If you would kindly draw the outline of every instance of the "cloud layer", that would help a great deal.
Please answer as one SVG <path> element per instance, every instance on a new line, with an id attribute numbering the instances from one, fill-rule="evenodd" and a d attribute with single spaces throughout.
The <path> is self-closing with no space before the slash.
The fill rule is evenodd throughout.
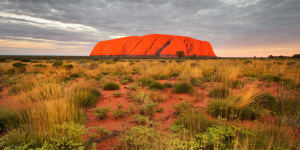
<path id="1" fill-rule="evenodd" d="M 267 56 L 266 52 L 277 54 L 292 54 L 300 51 L 300 0 L 294 0 L 188 0 L 184 1 L 180 0 L 62 0 L 0 0 L 0 54 L 56 55 L 88 55 L 95 44 L 99 41 L 114 38 L 135 35 L 142 35 L 155 33 L 183 35 L 211 42 L 218 56 Z"/>

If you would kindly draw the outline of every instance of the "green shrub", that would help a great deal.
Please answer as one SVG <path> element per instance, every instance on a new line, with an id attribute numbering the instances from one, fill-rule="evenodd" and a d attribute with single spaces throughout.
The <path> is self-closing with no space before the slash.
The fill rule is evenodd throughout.
<path id="1" fill-rule="evenodd" d="M 59 67 L 63 65 L 63 61 L 55 61 L 53 64 L 54 67 Z"/>
<path id="2" fill-rule="evenodd" d="M 28 65 L 26 64 L 25 64 L 17 62 L 18 63 L 14 63 L 13 66 L 13 67 L 20 68 L 24 68 Z"/>
<path id="3" fill-rule="evenodd" d="M 134 102 L 138 104 L 142 104 L 148 102 L 152 101 L 151 100 L 151 96 L 150 92 L 145 91 L 141 90 L 138 90 L 140 91 L 128 93 L 129 98 Z"/>
<path id="4" fill-rule="evenodd" d="M 38 64 L 34 65 L 34 67 L 41 68 L 46 68 L 47 66 L 48 65 L 41 64 Z"/>
<path id="5" fill-rule="evenodd" d="M 55 126 L 51 129 L 56 131 L 59 135 L 48 134 L 44 139 L 43 138 L 33 134 L 25 128 L 21 128 L 12 130 L 4 135 L 4 136 L 0 138 L 0 149 L 11 150 L 54 150 L 61 149 L 72 150 L 79 149 L 84 150 L 87 143 L 83 142 L 81 137 L 86 134 L 87 134 L 87 132 L 86 128 L 82 125 L 75 123 L 63 123 L 63 124 Z"/>
<path id="6" fill-rule="evenodd" d="M 203 78 L 192 78 L 190 81 L 191 84 L 195 86 L 199 86 L 203 84 L 205 81 L 205 79 Z"/>
<path id="7" fill-rule="evenodd" d="M 71 64 L 66 64 L 68 65 L 64 65 L 64 68 L 68 70 L 70 70 L 75 67 Z"/>
<path id="8" fill-rule="evenodd" d="M 206 132 L 199 134 L 196 135 L 196 139 L 200 142 L 200 147 L 204 148 L 205 149 L 209 149 L 209 148 L 225 150 L 228 149 L 233 149 L 234 147 L 235 141 L 234 141 L 237 136 L 237 132 L 238 132 L 236 128 L 228 126 L 212 126 L 214 127 L 209 127 Z"/>
<path id="9" fill-rule="evenodd" d="M 186 102 L 181 102 L 172 107 L 176 110 L 176 111 L 178 114 L 186 111 L 190 111 L 190 110 L 192 106 L 190 103 Z"/>
<path id="10" fill-rule="evenodd" d="M 259 76 L 259 78 L 261 81 L 276 82 L 280 82 L 282 78 L 280 76 L 276 75 L 261 75 L 263 76 Z"/>
<path id="11" fill-rule="evenodd" d="M 120 81 L 121 84 L 126 84 L 134 81 L 134 79 L 130 76 L 123 76 Z"/>
<path id="12" fill-rule="evenodd" d="M 12 128 L 16 128 L 19 124 L 20 122 L 19 118 L 17 114 L 14 110 L 9 110 L 4 108 L 0 108 L 0 132 L 2 132 Z"/>
<path id="13" fill-rule="evenodd" d="M 104 140 L 105 137 L 112 135 L 112 131 L 107 129 L 102 128 L 101 126 L 96 126 L 98 127 L 89 127 L 88 129 L 93 131 L 95 132 L 89 133 L 88 137 L 89 135 L 89 141 L 94 142 L 96 142 L 100 140 L 100 141 Z"/>
<path id="14" fill-rule="evenodd" d="M 163 83 L 164 88 L 172 88 L 174 86 L 170 83 L 167 82 Z"/>
<path id="15" fill-rule="evenodd" d="M 222 87 L 216 87 L 212 88 L 209 92 L 209 97 L 216 98 L 224 98 L 228 97 L 228 96 L 230 92 L 228 88 Z"/>
<path id="16" fill-rule="evenodd" d="M 136 124 L 140 125 L 144 125 L 149 124 L 150 120 L 149 122 L 149 117 L 141 115 L 134 115 L 135 121 Z"/>
<path id="17" fill-rule="evenodd" d="M 96 116 L 101 120 L 106 118 L 107 117 L 107 113 L 111 110 L 110 109 L 106 107 L 104 108 L 96 107 L 98 108 L 94 108 L 93 111 Z"/>
<path id="18" fill-rule="evenodd" d="M 202 132 L 204 132 L 208 129 L 207 128 L 211 127 L 215 124 L 216 124 L 215 122 L 211 121 L 200 111 L 197 111 L 189 110 L 182 113 L 180 113 L 180 114 L 177 118 L 174 123 L 175 126 L 172 126 L 172 130 L 175 132 L 180 132 L 176 126 L 181 126 L 190 131 L 194 134 Z"/>
<path id="19" fill-rule="evenodd" d="M 117 149 L 141 149 L 139 150 L 146 149 L 153 149 L 155 145 L 154 141 L 155 142 L 158 136 L 158 135 L 153 128 L 149 128 L 144 126 L 137 126 L 133 127 L 129 130 L 125 132 L 125 133 L 121 135 L 121 140 L 120 147 Z"/>
<path id="20" fill-rule="evenodd" d="M 111 82 L 106 83 L 103 87 L 103 90 L 119 90 L 120 88 L 120 87 L 117 83 Z"/>
<path id="21" fill-rule="evenodd" d="M 114 117 L 117 119 L 123 117 L 128 114 L 128 111 L 124 111 L 120 109 L 117 109 L 117 110 L 113 112 Z"/>
<path id="22" fill-rule="evenodd" d="M 80 74 L 76 73 L 72 73 L 70 76 L 71 79 L 79 78 L 80 76 Z"/>
<path id="23" fill-rule="evenodd" d="M 182 82 L 184 83 L 178 83 L 174 84 L 174 92 L 177 93 L 191 93 L 193 90 L 193 88 L 190 84 L 186 83 Z"/>
<path id="24" fill-rule="evenodd" d="M 158 114 L 159 113 L 163 112 L 164 108 L 162 107 L 161 107 L 157 109 Z"/>
<path id="25" fill-rule="evenodd" d="M 24 62 L 30 62 L 32 60 L 25 58 L 20 61 Z"/>
<path id="26" fill-rule="evenodd" d="M 146 78 L 145 77 L 138 79 L 137 82 L 138 85 L 143 86 L 143 87 L 148 86 L 153 82 L 155 82 L 155 80 L 151 78 Z"/>
<path id="27" fill-rule="evenodd" d="M 152 117 L 152 115 L 156 112 L 157 108 L 157 104 L 155 103 L 147 103 L 145 104 L 141 105 L 143 106 L 139 106 L 139 112 L 142 116 L 143 115 L 147 116 Z"/>
<path id="28" fill-rule="evenodd" d="M 296 62 L 288 62 L 287 65 L 290 66 L 296 64 Z"/>
<path id="29" fill-rule="evenodd" d="M 165 88 L 164 85 L 156 81 L 155 81 L 151 83 L 150 83 L 148 87 L 150 88 L 148 89 L 159 90 L 163 90 Z"/>
<path id="30" fill-rule="evenodd" d="M 238 107 L 233 101 L 237 101 L 236 100 L 228 99 L 220 99 L 216 100 L 211 100 L 208 105 L 207 108 L 207 113 L 215 117 L 219 117 L 224 118 L 231 120 L 237 119 L 244 120 L 253 120 L 259 116 L 259 112 L 253 107 L 247 105 L 242 107 Z"/>

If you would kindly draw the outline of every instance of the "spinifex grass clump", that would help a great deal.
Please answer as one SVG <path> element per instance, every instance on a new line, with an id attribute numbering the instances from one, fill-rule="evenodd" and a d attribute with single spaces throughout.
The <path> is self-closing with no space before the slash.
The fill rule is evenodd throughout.
<path id="1" fill-rule="evenodd" d="M 109 82 L 107 83 L 103 86 L 103 90 L 119 90 L 120 88 L 119 84 L 113 82 Z"/>
<path id="2" fill-rule="evenodd" d="M 238 103 L 239 100 L 237 99 L 227 98 L 229 99 L 219 99 L 210 101 L 209 105 L 207 107 L 207 112 L 211 115 L 215 117 L 219 117 L 224 118 L 231 120 L 233 119 L 248 120 L 253 120 L 259 116 L 258 112 L 255 108 L 248 105 L 244 106 L 239 106 Z"/>
<path id="3" fill-rule="evenodd" d="M 178 128 L 175 127 L 181 126 L 184 127 L 184 128 L 189 130 L 194 134 L 208 130 L 206 129 L 210 127 L 211 127 L 217 123 L 214 122 L 209 120 L 201 111 L 193 110 L 188 110 L 180 114 L 174 123 L 173 127 L 170 128 L 174 131 L 176 131 Z"/>
<path id="4" fill-rule="evenodd" d="M 134 81 L 134 79 L 130 76 L 123 76 L 120 81 L 121 84 L 126 84 Z"/>
<path id="5" fill-rule="evenodd" d="M 143 86 L 148 86 L 152 83 L 156 81 L 155 80 L 151 78 L 141 77 L 143 78 L 138 79 L 137 81 L 138 85 L 142 86 L 145 87 Z"/>
<path id="6" fill-rule="evenodd" d="M 98 97 L 102 95 L 98 90 L 94 88 L 89 88 L 79 87 L 74 89 L 70 97 L 70 100 L 73 101 L 74 101 L 74 103 L 81 107 L 87 107 L 94 106 L 98 101 Z"/>
<path id="7" fill-rule="evenodd" d="M 212 88 L 209 92 L 209 97 L 216 98 L 224 98 L 228 97 L 228 96 L 230 92 L 228 88 L 221 86 L 220 87 L 216 87 Z"/>
<path id="8" fill-rule="evenodd" d="M 162 90 L 166 87 L 164 85 L 157 81 L 153 81 L 155 82 L 150 83 L 148 87 L 150 88 L 148 89 L 158 90 Z"/>
<path id="9" fill-rule="evenodd" d="M 27 66 L 27 64 L 25 64 L 17 62 L 18 63 L 14 63 L 13 66 L 14 67 L 19 68 L 23 68 Z"/>
<path id="10" fill-rule="evenodd" d="M 191 93 L 193 91 L 193 87 L 189 84 L 184 82 L 180 83 L 178 83 L 174 84 L 174 92 L 177 93 Z"/>
<path id="11" fill-rule="evenodd" d="M 59 67 L 63 65 L 63 61 L 58 61 L 58 60 L 54 62 L 53 65 L 55 67 Z"/>
<path id="12" fill-rule="evenodd" d="M 179 114 L 184 112 L 187 111 L 191 110 L 192 104 L 191 104 L 187 102 L 181 102 L 172 107 L 177 111 L 175 112 Z"/>
<path id="13" fill-rule="evenodd" d="M 18 126 L 19 126 L 20 122 L 19 117 L 16 111 L 11 110 L 3 108 L 0 108 L 0 132 L 3 132 L 8 130 L 9 129 L 14 128 Z"/>

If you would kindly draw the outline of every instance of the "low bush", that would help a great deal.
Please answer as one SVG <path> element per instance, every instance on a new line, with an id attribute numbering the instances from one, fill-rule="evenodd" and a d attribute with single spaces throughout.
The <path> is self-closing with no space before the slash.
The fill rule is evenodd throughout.
<path id="1" fill-rule="evenodd" d="M 111 110 L 109 108 L 105 107 L 96 107 L 98 108 L 94 108 L 93 111 L 96 116 L 101 120 L 107 118 L 107 113 Z"/>
<path id="2" fill-rule="evenodd" d="M 231 80 L 229 81 L 225 81 L 225 85 L 231 88 L 235 89 L 243 87 L 243 83 L 241 81 L 237 80 Z"/>
<path id="3" fill-rule="evenodd" d="M 103 87 L 103 90 L 119 90 L 120 88 L 120 87 L 117 83 L 111 82 L 106 83 Z"/>
<path id="4" fill-rule="evenodd" d="M 47 66 L 48 65 L 41 64 L 38 64 L 34 65 L 34 67 L 41 68 L 46 68 Z"/>
<path id="5" fill-rule="evenodd" d="M 228 97 L 228 96 L 230 92 L 228 88 L 224 87 L 216 87 L 212 88 L 209 92 L 209 97 L 216 98 L 224 98 Z"/>
<path id="6" fill-rule="evenodd" d="M 179 114 L 186 111 L 190 111 L 192 106 L 193 105 L 187 102 L 181 102 L 172 107 L 177 111 L 175 112 Z"/>
<path id="7" fill-rule="evenodd" d="M 180 132 L 177 127 L 180 126 L 181 126 L 190 131 L 195 135 L 197 133 L 203 132 L 207 130 L 207 128 L 211 127 L 217 123 L 214 122 L 209 120 L 201 111 L 189 110 L 185 112 L 180 114 L 175 121 L 173 126 L 170 128 L 175 132 Z"/>
<path id="8" fill-rule="evenodd" d="M 18 63 L 14 63 L 13 66 L 13 67 L 20 68 L 24 68 L 28 65 L 26 64 L 25 64 L 17 62 Z"/>
<path id="9" fill-rule="evenodd" d="M 258 79 L 262 81 L 275 82 L 280 82 L 282 78 L 280 77 L 282 76 L 274 75 L 262 75 L 257 78 L 260 78 Z"/>
<path id="10" fill-rule="evenodd" d="M 199 86 L 203 84 L 205 81 L 205 79 L 203 78 L 192 78 L 190 81 L 191 84 L 195 86 Z"/>
<path id="11" fill-rule="evenodd" d="M 129 130 L 125 132 L 125 133 L 121 135 L 121 141 L 119 148 L 116 149 L 141 149 L 139 150 L 146 149 L 154 149 L 156 140 L 159 135 L 155 131 L 153 128 L 151 128 L 143 126 L 137 126 L 133 127 Z"/>
<path id="12" fill-rule="evenodd" d="M 182 83 L 178 83 L 174 84 L 174 92 L 177 93 L 191 93 L 193 91 L 193 87 L 189 84 L 184 82 Z"/>
<path id="13" fill-rule="evenodd" d="M 134 81 L 134 79 L 130 76 L 123 76 L 120 81 L 121 84 L 126 84 Z"/>
<path id="14" fill-rule="evenodd" d="M 0 133 L 12 128 L 16 128 L 19 124 L 20 122 L 17 112 L 16 112 L 13 110 L 9 110 L 4 108 L 0 108 Z"/>
<path id="15" fill-rule="evenodd" d="M 173 84 L 166 82 L 162 84 L 164 85 L 163 86 L 166 88 L 172 88 L 173 86 Z"/>
<path id="16" fill-rule="evenodd" d="M 152 116 L 157 110 L 157 104 L 155 103 L 147 103 L 145 104 L 144 104 L 140 106 L 139 107 L 138 109 L 140 114 L 143 115 L 147 116 L 152 117 Z"/>
<path id="17" fill-rule="evenodd" d="M 148 86 L 153 82 L 155 82 L 155 80 L 151 78 L 148 78 L 145 77 L 141 78 L 137 80 L 137 84 L 144 87 L 147 86 Z"/>
<path id="18" fill-rule="evenodd" d="M 121 109 L 118 109 L 114 111 L 113 114 L 116 119 L 121 118 L 128 114 L 130 112 L 126 111 L 125 111 Z"/>
<path id="19" fill-rule="evenodd" d="M 52 66 L 57 67 L 59 67 L 63 65 L 63 61 L 55 61 L 52 65 Z"/>
<path id="20" fill-rule="evenodd" d="M 159 103 L 164 101 L 168 98 L 166 96 L 162 95 L 155 91 L 148 91 L 140 90 L 136 92 L 132 92 L 128 93 L 128 96 L 131 100 L 137 104 L 152 103 L 152 102 Z"/>
<path id="21" fill-rule="evenodd" d="M 139 125 L 152 125 L 153 123 L 153 122 L 149 120 L 149 117 L 141 115 L 134 115 L 135 121 L 136 124 Z"/>
<path id="22" fill-rule="evenodd" d="M 150 83 L 148 87 L 150 88 L 148 89 L 157 90 L 162 90 L 166 87 L 165 86 L 157 81 L 153 81 L 155 82 Z"/>
<path id="23" fill-rule="evenodd" d="M 75 67 L 71 64 L 66 64 L 68 65 L 64 65 L 64 68 L 68 70 L 70 70 Z"/>

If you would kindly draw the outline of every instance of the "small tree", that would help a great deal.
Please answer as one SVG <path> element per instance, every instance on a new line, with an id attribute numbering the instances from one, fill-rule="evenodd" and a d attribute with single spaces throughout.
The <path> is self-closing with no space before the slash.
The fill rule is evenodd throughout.
<path id="1" fill-rule="evenodd" d="M 177 51 L 176 54 L 176 56 L 180 58 L 183 57 L 184 57 L 184 51 Z"/>
<path id="2" fill-rule="evenodd" d="M 291 57 L 294 58 L 300 58 L 300 54 L 295 54 Z"/>

